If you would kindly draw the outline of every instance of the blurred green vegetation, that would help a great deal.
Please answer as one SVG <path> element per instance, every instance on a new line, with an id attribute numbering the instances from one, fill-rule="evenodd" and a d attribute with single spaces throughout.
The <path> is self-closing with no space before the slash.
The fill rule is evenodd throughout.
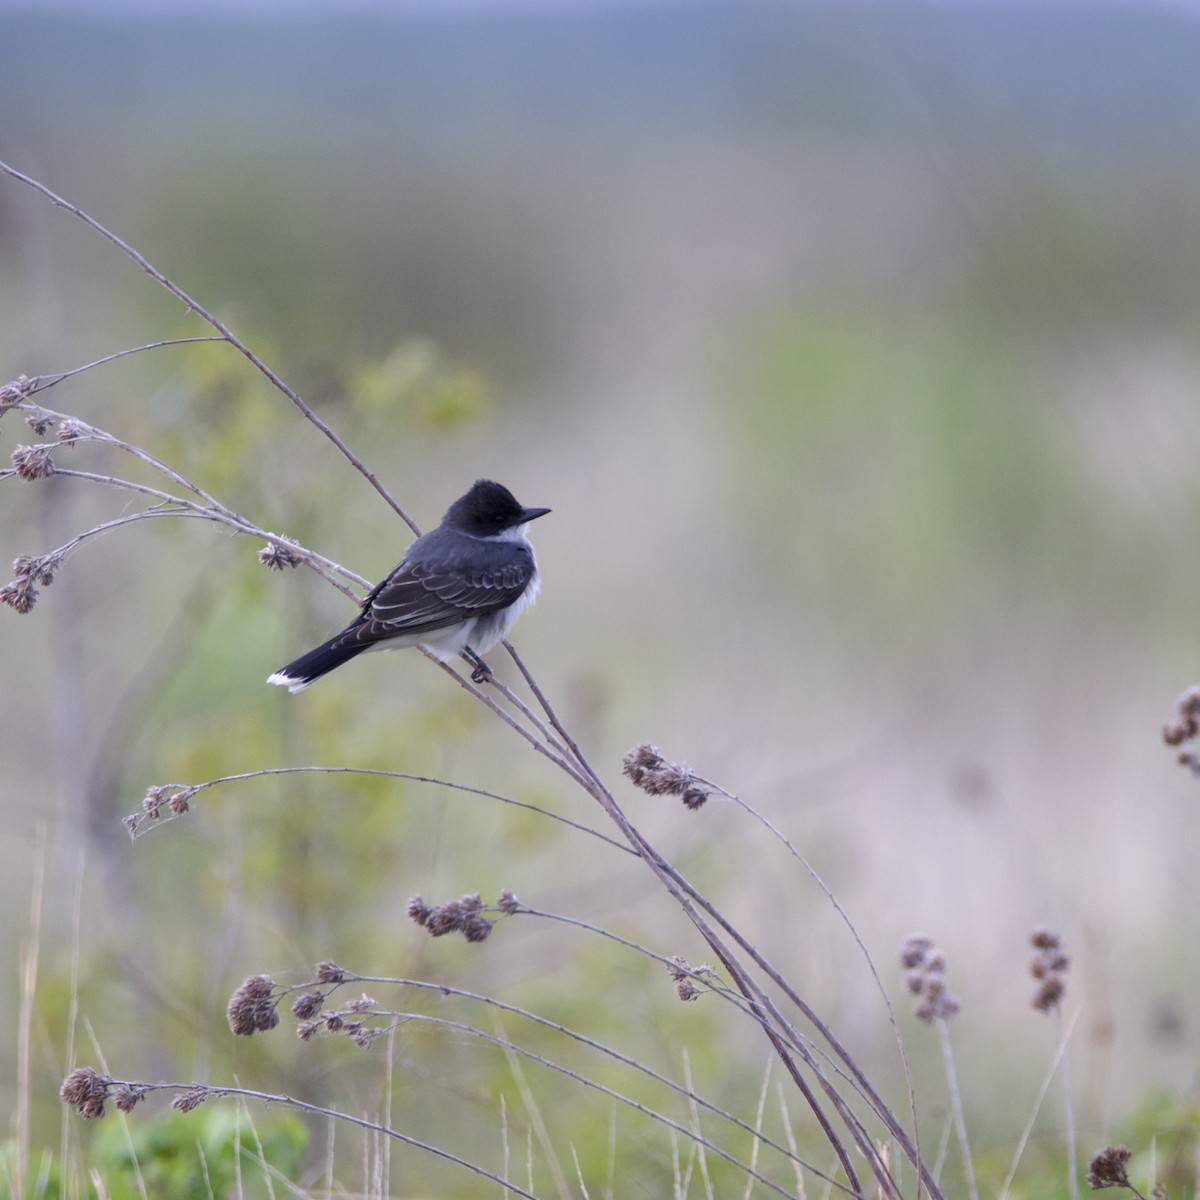
<path id="1" fill-rule="evenodd" d="M 629 12 L 602 24 L 492 38 L 496 25 L 209 29 L 178 25 L 15 24 L 1 153 L 107 222 L 228 322 L 335 427 L 425 528 L 472 477 L 491 474 L 555 513 L 536 531 L 547 593 L 517 631 L 521 649 L 607 779 L 631 744 L 650 738 L 757 803 L 803 848 L 855 919 L 897 1008 L 904 1007 L 891 949 L 910 928 L 930 925 L 947 944 L 966 1003 L 954 1031 L 981 1178 L 1001 1182 L 1053 1047 L 1026 1006 L 1023 936 L 1034 921 L 1061 924 L 1073 949 L 1081 1161 L 1120 1127 L 1142 1163 L 1156 1141 L 1189 1162 L 1194 1135 L 1196 794 L 1156 738 L 1200 651 L 1197 481 L 1200 287 L 1194 37 L 1128 15 L 980 14 L 939 27 L 934 5 L 882 24 L 863 11 L 793 38 L 792 12 L 721 19 L 714 4 L 698 22 Z M 664 955 L 705 953 L 634 860 L 532 813 L 421 783 L 352 775 L 273 775 L 202 792 L 188 816 L 129 846 L 119 823 L 150 787 L 286 765 L 356 766 L 453 779 L 599 826 L 602 817 L 416 653 L 368 656 L 299 698 L 262 686 L 265 674 L 345 621 L 354 607 L 306 571 L 267 572 L 254 545 L 197 522 L 126 528 L 80 548 L 28 617 L 0 612 L 3 955 L 14 964 L 39 933 L 29 1039 L 0 1038 L 0 1109 L 28 1112 L 37 1195 L 80 1195 L 94 1166 L 111 1196 L 132 1195 L 125 1138 L 113 1117 L 92 1130 L 61 1109 L 56 1089 L 68 1065 L 104 1057 L 121 1078 L 230 1080 L 380 1115 L 389 1062 L 395 1127 L 484 1162 L 521 1182 L 536 1120 L 504 1055 L 467 1035 L 409 1021 L 389 1049 L 275 1033 L 233 1040 L 224 1019 L 229 993 L 252 972 L 296 983 L 320 960 L 492 994 L 593 1036 L 679 1081 L 750 1120 L 761 1091 L 767 1047 L 713 999 L 681 1006 L 663 969 L 597 937 L 529 917 L 501 923 L 483 947 L 427 938 L 405 915 L 406 901 L 512 888 L 534 907 L 585 918 Z M 398 560 L 411 535 L 328 444 L 226 346 L 194 344 L 121 360 L 43 396 L 155 454 L 239 511 L 375 580 Z M 624 790 L 635 820 L 813 998 L 899 1112 L 907 1112 L 901 1068 L 869 971 L 819 891 L 726 805 L 688 814 Z M 0 376 L 64 369 L 127 345 L 201 332 L 197 322 L 76 222 L 0 180 Z M 562 1173 L 619 1196 L 667 1194 L 687 1145 L 634 1113 L 528 1062 L 521 1063 Z M 151 1195 L 196 1194 L 200 1144 L 213 1195 L 229 1194 L 239 1107 L 217 1101 L 181 1116 L 151 1098 L 127 1123 Z M 127 508 L 127 497 L 62 479 L 0 486 L 0 553 L 41 553 Z M 506 1014 L 507 1035 L 689 1125 L 687 1105 L 624 1068 Z M 325 1126 L 248 1109 L 271 1165 L 315 1195 L 327 1163 Z M 1060 1112 L 1047 1101 L 1012 1195 L 1066 1196 Z M 494 1195 L 453 1166 L 393 1149 L 391 1194 Z M 937 1050 L 902 1014 L 927 1148 L 948 1128 Z M 380 1002 L 495 1030 L 492 1015 L 467 1001 L 379 986 Z M 378 1145 L 339 1129 L 334 1177 L 365 1192 Z M 82 445 L 57 451 L 59 465 L 153 478 L 133 460 Z M 790 1131 L 819 1167 L 831 1158 L 808 1114 L 788 1099 Z M 47 830 L 43 925 L 28 917 L 39 827 Z M 745 1179 L 709 1157 L 714 1195 L 741 1193 Z M 0 425 L 5 455 L 34 436 L 10 413 Z M 533 1145 L 536 1190 L 553 1190 L 547 1149 Z M 788 1140 L 772 1086 L 763 1128 Z M 268 47 L 251 72 L 228 58 Z M 266 1188 L 243 1157 L 240 1188 Z M 14 969 L 5 1004 L 27 1004 Z M 1138 72 L 1157 61 L 1165 96 Z"/>

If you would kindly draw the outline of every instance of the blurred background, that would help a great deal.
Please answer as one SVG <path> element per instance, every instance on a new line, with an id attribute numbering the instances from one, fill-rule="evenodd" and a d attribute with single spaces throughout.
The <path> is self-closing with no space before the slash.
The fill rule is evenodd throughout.
<path id="1" fill-rule="evenodd" d="M 1151 1110 L 1165 1139 L 1197 1096 L 1200 785 L 1160 742 L 1176 695 L 1200 675 L 1200 402 L 1200 10 L 1153 3 L 495 3 L 265 8 L 0 6 L 4 66 L 0 157 L 86 210 L 229 323 L 342 434 L 426 529 L 476 476 L 494 477 L 553 514 L 534 528 L 545 588 L 514 641 L 637 823 L 773 957 L 901 1108 L 902 1082 L 885 1012 L 851 936 L 814 883 L 729 804 L 691 812 L 623 785 L 619 757 L 645 739 L 737 792 L 787 832 L 843 903 L 892 992 L 934 1134 L 946 1118 L 933 1032 L 908 1018 L 895 951 L 913 929 L 937 938 L 964 1006 L 953 1028 L 975 1151 L 1006 1163 L 1055 1050 L 1053 1024 L 1029 1009 L 1028 932 L 1037 923 L 1060 929 L 1074 958 L 1066 1008 L 1085 1153 Z M 309 572 L 267 573 L 253 544 L 204 523 L 146 522 L 84 544 L 28 616 L 0 610 L 0 889 L 6 1009 L 21 1010 L 21 964 L 38 963 L 31 1024 L 0 1037 L 0 1110 L 16 1110 L 23 1062 L 33 1146 L 58 1150 L 63 1118 L 56 1091 L 70 1053 L 126 1079 L 232 1080 L 364 1110 L 379 1104 L 380 1065 L 341 1041 L 305 1047 L 283 1033 L 232 1045 L 223 1005 L 246 974 L 300 980 L 317 959 L 485 990 L 614 1037 L 675 1078 L 686 1045 L 700 1087 L 732 1108 L 753 1106 L 767 1053 L 712 1003 L 680 1009 L 661 971 L 544 923 L 508 923 L 481 949 L 430 941 L 404 917 L 405 899 L 511 888 L 525 901 L 699 960 L 705 951 L 639 865 L 549 822 L 434 789 L 326 779 L 262 780 L 206 794 L 193 815 L 131 845 L 120 823 L 151 785 L 302 762 L 385 767 L 491 788 L 599 826 L 601 815 L 416 654 L 368 656 L 296 698 L 262 685 L 267 674 L 346 622 L 353 606 Z M 202 345 L 137 354 L 58 386 L 41 400 L 155 452 L 260 525 L 292 536 L 374 580 L 395 565 L 411 535 L 360 477 L 233 353 Z M 207 330 L 111 245 L 13 180 L 0 178 L 0 377 L 61 372 L 124 348 Z M 503 1061 L 424 1033 L 396 1046 L 405 1129 L 497 1148 L 496 1091 L 523 1122 Z M 78 480 L 0 481 L 0 560 L 46 552 L 129 507 L 128 497 Z M 660 1195 L 670 1148 L 621 1112 L 623 1195 Z M 393 1156 L 396 1194 L 476 1194 L 453 1169 Z M 559 1138 L 605 1161 L 609 1123 L 565 1091 Z M 88 445 L 58 451 L 59 466 L 148 478 L 140 468 Z M 1061 1110 L 1048 1101 L 1029 1153 L 1061 1154 Z M 37 438 L 11 412 L 0 425 L 4 456 Z M 291 1176 L 323 1161 L 324 1131 Z"/>

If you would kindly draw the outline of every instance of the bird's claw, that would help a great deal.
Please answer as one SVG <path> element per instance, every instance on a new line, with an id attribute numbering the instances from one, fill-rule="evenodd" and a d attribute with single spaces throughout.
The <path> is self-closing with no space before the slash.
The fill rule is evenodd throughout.
<path id="1" fill-rule="evenodd" d="M 492 672 L 485 662 L 480 661 L 475 667 L 471 675 L 472 681 L 478 684 L 486 682 L 491 678 Z"/>

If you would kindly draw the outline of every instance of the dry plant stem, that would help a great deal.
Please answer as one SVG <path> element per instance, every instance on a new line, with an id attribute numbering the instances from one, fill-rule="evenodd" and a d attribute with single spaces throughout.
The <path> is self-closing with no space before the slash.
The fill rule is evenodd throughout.
<path id="1" fill-rule="evenodd" d="M 899 1197 L 894 1182 L 883 1167 L 874 1144 L 843 1099 L 829 1084 L 812 1056 L 802 1047 L 789 1047 L 772 1018 L 782 1021 L 782 1016 L 750 975 L 744 970 L 732 951 L 691 902 L 688 893 L 692 892 L 679 873 L 659 856 L 628 819 L 605 788 L 597 783 L 593 792 L 646 863 L 675 898 L 725 967 L 730 977 L 748 1001 L 755 1019 L 763 1030 L 819 1124 L 826 1139 L 834 1150 L 854 1192 L 862 1194 L 862 1186 L 848 1153 L 812 1088 L 804 1078 L 789 1051 L 794 1048 L 815 1076 L 875 1174 L 884 1195 Z"/>
<path id="2" fill-rule="evenodd" d="M 1077 1009 L 1069 1024 L 1060 1033 L 1059 1043 L 1054 1057 L 1043 1079 L 1033 1105 L 1028 1119 L 1019 1139 L 1008 1173 L 999 1192 L 998 1200 L 1006 1200 L 1017 1171 L 1026 1146 L 1031 1135 L 1041 1106 L 1058 1070 L 1060 1060 L 1064 1057 L 1069 1039 L 1083 1009 Z"/>
<path id="3" fill-rule="evenodd" d="M 483 703 L 516 732 L 536 751 L 546 757 L 591 794 L 594 786 L 580 774 L 580 770 L 565 758 L 546 745 L 532 732 L 524 727 L 490 697 L 448 663 L 443 662 L 424 648 L 420 647 L 430 661 L 434 662 L 465 689 Z"/>
<path id="4" fill-rule="evenodd" d="M 1066 1052 L 1069 1030 L 1064 1027 L 1061 1005 L 1055 1005 L 1055 1025 L 1059 1043 L 1058 1056 L 1061 1060 L 1061 1069 L 1064 1098 L 1064 1115 L 1066 1130 L 1068 1157 L 1068 1172 L 1069 1192 L 1071 1200 L 1079 1200 L 1077 1150 L 1069 1066 L 1069 1057 Z"/>
<path id="5" fill-rule="evenodd" d="M 739 992 L 716 982 L 704 972 L 681 967 L 676 960 L 666 957 L 610 931 L 578 918 L 537 910 L 521 904 L 513 914 L 538 917 L 575 927 L 612 941 L 671 969 L 680 970 L 697 984 L 733 1006 L 746 1017 L 757 1020 L 757 1014 L 752 1004 Z M 784 1040 L 799 1052 L 816 1054 L 869 1103 L 871 1099 L 857 1085 L 855 1080 L 839 1066 L 829 1053 L 792 1025 L 786 1030 L 781 1030 Z"/>
<path id="6" fill-rule="evenodd" d="M 72 377 L 124 357 L 155 349 L 180 345 L 210 342 L 225 342 L 226 338 L 216 335 L 168 339 L 118 351 L 86 364 L 63 372 L 53 372 L 33 377 L 29 381 L 29 395 L 33 395 L 56 385 Z"/>
<path id="7" fill-rule="evenodd" d="M 158 501 L 158 507 L 147 511 L 159 514 L 210 520 L 228 527 L 238 533 L 276 543 L 282 541 L 279 537 L 259 528 L 236 514 L 217 511 L 192 501 L 152 487 L 114 476 L 56 467 L 53 476 L 78 479 L 140 494 Z M 295 543 L 287 542 L 287 547 L 311 569 L 349 598 L 359 604 L 360 598 L 338 575 L 351 580 L 365 589 L 369 582 L 328 559 Z M 95 531 L 89 531 L 67 543 L 68 547 L 77 544 Z M 12 469 L 2 469 L 0 473 L 0 480 L 16 476 Z"/>
<path id="8" fill-rule="evenodd" d="M 903 1040 L 892 1004 L 870 953 L 853 922 L 824 880 L 804 855 L 800 853 L 787 836 L 762 814 L 735 794 L 716 783 L 696 775 L 697 781 L 735 804 L 776 838 L 801 865 L 825 895 L 843 921 L 861 952 L 883 1002 L 898 1050 L 904 1074 L 914 1132 L 913 1137 L 915 1152 L 920 1159 L 920 1128 L 917 1113 L 916 1097 L 910 1068 Z M 918 1173 L 918 1199 L 923 1181 Z"/>
<path id="9" fill-rule="evenodd" d="M 475 1002 L 517 1017 L 561 1035 L 590 1048 L 639 1073 L 726 1121 L 759 1138 L 762 1143 L 829 1182 L 834 1182 L 800 1157 L 794 1146 L 789 1150 L 767 1138 L 740 1119 L 697 1094 L 611 1047 L 575 1030 L 523 1008 L 506 1003 L 489 996 L 430 981 L 401 978 L 347 975 L 330 990 L 330 994 L 337 987 L 360 984 L 381 984 L 430 991 L 441 997 L 454 997 Z M 286 991 L 305 990 L 319 985 L 310 982 Z"/>
<path id="10" fill-rule="evenodd" d="M 217 332 L 220 337 L 240 353 L 320 431 L 370 484 L 414 533 L 419 535 L 420 529 L 379 480 L 346 444 L 308 405 L 290 386 L 222 322 L 154 266 L 139 252 L 78 207 L 59 196 L 43 184 L 0 160 L 0 171 L 36 191 L 57 207 L 63 208 L 116 247 Z"/>
<path id="11" fill-rule="evenodd" d="M 195 784 L 165 784 L 165 788 L 188 792 L 190 798 L 205 790 L 222 785 L 266 777 L 300 774 L 345 774 L 358 776 L 395 779 L 418 783 L 424 783 L 493 800 L 539 814 L 602 840 L 623 853 L 634 853 L 627 846 L 597 830 L 535 805 L 490 791 L 438 778 L 379 769 L 307 765 L 290 767 L 269 768 L 218 777 Z M 139 823 L 134 836 L 178 818 L 163 816 L 157 819 Z"/>
<path id="12" fill-rule="evenodd" d="M 936 1200 L 940 1200 L 941 1193 L 902 1126 L 853 1059 L 826 1025 L 779 972 L 772 965 L 712 904 L 669 865 L 664 863 L 664 868 L 674 874 L 680 885 L 700 908 L 704 909 L 771 979 L 814 1027 L 845 1066 L 857 1088 L 886 1126 L 920 1174 L 925 1186 Z M 805 1040 L 764 993 L 760 993 L 767 1009 L 783 1028 L 791 1031 L 799 1041 Z"/>
<path id="13" fill-rule="evenodd" d="M 222 503 L 194 482 L 146 451 L 95 426 L 83 422 L 65 413 L 26 403 L 13 406 L 16 410 L 44 415 L 54 420 L 72 420 L 79 430 L 71 443 L 93 441 L 116 448 L 132 456 L 203 501 L 195 510 L 248 536 L 260 537 L 269 542 L 280 542 L 278 537 L 262 529 Z M 369 580 L 293 542 L 287 542 L 290 552 L 314 567 L 318 564 L 365 589 L 370 587 Z M 92 475 L 88 477 L 112 482 L 116 486 L 128 485 L 128 481 L 119 480 L 113 477 Z M 85 474 L 55 467 L 55 473 L 68 476 Z M 171 495 L 171 500 L 182 506 L 194 503 Z M 62 443 L 44 443 L 49 450 L 62 450 Z M 353 593 L 344 588 L 342 590 L 357 600 Z"/>
<path id="14" fill-rule="evenodd" d="M 629 830 L 629 836 L 644 848 L 642 856 L 664 882 L 716 953 L 729 965 L 731 952 L 696 910 L 701 907 L 772 980 L 813 1025 L 847 1067 L 874 1111 L 885 1124 L 919 1172 L 932 1197 L 941 1200 L 941 1193 L 899 1122 L 854 1061 L 828 1028 L 779 973 L 710 902 L 686 881 L 681 874 L 654 851 L 612 802 L 620 819 Z M 754 1007 L 755 1017 L 781 1054 L 793 1078 L 799 1084 L 794 1064 L 785 1056 L 781 1041 L 785 1032 L 792 1045 L 814 1072 L 824 1090 L 847 1124 L 868 1161 L 882 1170 L 887 1180 L 888 1195 L 894 1194 L 895 1185 L 878 1156 L 873 1141 L 836 1092 L 803 1045 L 804 1039 L 773 1002 L 735 963 L 729 968 L 740 989 Z M 807 1099 L 814 1103 L 811 1091 L 802 1087 Z M 768 1027 L 767 1016 L 777 1023 L 774 1027 Z"/>
<path id="15" fill-rule="evenodd" d="M 150 1083 L 132 1080 L 117 1080 L 110 1077 L 112 1086 L 144 1089 L 147 1094 L 158 1091 L 166 1091 L 184 1094 L 198 1091 L 203 1093 L 203 1100 L 230 1096 L 259 1101 L 266 1104 L 277 1104 L 317 1116 L 321 1116 L 353 1125 L 365 1131 L 373 1132 L 454 1163 L 481 1177 L 508 1189 L 527 1200 L 539 1200 L 533 1194 L 478 1165 L 453 1154 L 435 1145 L 423 1142 L 377 1122 L 304 1101 L 285 1094 L 275 1094 L 233 1086 L 219 1086 L 170 1082 Z"/>
<path id="16" fill-rule="evenodd" d="M 563 740 L 580 768 L 592 781 L 595 786 L 603 788 L 601 780 L 589 763 L 574 739 L 562 724 L 530 671 L 512 644 L 506 639 L 502 644 L 520 671 L 531 691 L 546 714 L 553 728 Z"/>
<path id="17" fill-rule="evenodd" d="M 655 851 L 626 817 L 555 714 L 533 676 L 512 647 L 505 644 L 554 727 L 589 777 L 587 781 L 576 779 L 598 800 L 641 856 L 665 884 L 726 967 L 751 1009 L 809 1104 L 854 1187 L 861 1188 L 851 1162 L 815 1096 L 789 1054 L 780 1030 L 771 1023 L 770 1017 L 795 1036 L 793 1047 L 815 1074 L 829 1100 L 837 1110 L 886 1194 L 898 1196 L 898 1191 L 869 1134 L 821 1072 L 820 1067 L 802 1043 L 803 1039 L 734 959 L 729 948 L 689 902 L 687 895 L 701 903 L 777 982 L 783 982 L 776 971 Z M 934 1197 L 941 1195 L 920 1164 L 920 1157 L 897 1120 L 874 1090 L 867 1087 L 873 1107 L 899 1140 Z M 788 992 L 864 1084 L 866 1078 L 806 1004 L 789 988 Z"/>
<path id="18" fill-rule="evenodd" d="M 792 1057 L 785 1037 L 796 1032 L 736 958 L 734 951 L 698 910 L 708 911 L 768 975 L 778 982 L 778 973 L 691 888 L 677 871 L 661 858 L 630 823 L 552 711 L 545 698 L 519 661 L 526 678 L 570 755 L 562 754 L 560 745 L 549 746 L 447 666 L 463 687 L 477 696 L 539 752 L 554 762 L 601 804 L 634 849 L 676 899 L 724 965 L 817 1118 L 854 1190 L 863 1191 L 847 1152 Z M 123 252 L 214 329 L 297 407 L 342 453 L 416 533 L 418 528 L 368 469 L 290 387 L 225 326 L 137 252 L 88 215 L 31 178 L 0 162 L 0 171 L 36 190 L 52 203 L 67 210 Z M 803 1045 L 792 1047 L 808 1066 L 871 1167 L 883 1194 L 894 1197 L 900 1195 L 870 1136 Z M 922 1165 L 896 1120 L 881 1100 L 872 1105 L 922 1172 Z M 844 1060 L 849 1059 L 822 1024 L 816 1026 Z M 169 504 L 187 507 L 178 497 L 159 496 Z M 815 1020 L 807 1006 L 800 1005 L 806 1016 Z M 786 989 L 790 997 L 798 1001 L 793 989 Z M 857 1078 L 862 1073 L 849 1062 Z M 938 1196 L 937 1188 L 930 1186 L 931 1195 Z"/>
<path id="19" fill-rule="evenodd" d="M 507 701 L 531 724 L 546 743 L 564 760 L 571 760 L 574 756 L 571 751 L 529 707 L 526 703 L 493 674 L 487 678 L 486 683 L 499 693 Z"/>
<path id="20" fill-rule="evenodd" d="M 978 1200 L 978 1194 L 957 1078 L 947 1022 L 944 1018 L 938 1018 L 936 1022 L 939 1033 L 955 1125 L 964 1163 L 964 1170 L 971 1200 Z"/>
<path id="21" fill-rule="evenodd" d="M 432 1025 L 472 1036 L 548 1069 L 607 1097 L 687 1137 L 693 1142 L 716 1155 L 777 1194 L 790 1198 L 790 1193 L 754 1171 L 752 1167 L 703 1137 L 697 1130 L 692 1130 L 661 1113 L 557 1062 L 511 1041 L 506 1037 L 490 1033 L 470 1024 L 427 1014 L 395 1012 L 376 1009 L 362 1015 L 394 1019 L 396 1028 L 405 1023 L 412 1022 Z M 693 1106 L 698 1098 L 693 1089 L 674 1086 Z M 849 1192 L 843 1185 L 834 1183 L 840 1190 Z M 602 1049 L 598 1043 L 590 1043 Z"/>

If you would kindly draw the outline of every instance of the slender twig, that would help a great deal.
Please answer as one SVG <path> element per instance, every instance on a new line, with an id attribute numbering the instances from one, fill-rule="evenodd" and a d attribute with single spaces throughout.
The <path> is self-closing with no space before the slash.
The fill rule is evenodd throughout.
<path id="1" fill-rule="evenodd" d="M 963 1158 L 965 1175 L 971 1200 L 978 1200 L 978 1193 L 957 1077 L 947 1021 L 942 1017 L 935 1021 L 938 1028 L 955 1126 Z"/>
<path id="2" fill-rule="evenodd" d="M 274 545 L 281 545 L 342 593 L 357 603 L 361 599 L 352 589 L 335 576 L 335 572 L 365 588 L 369 586 L 368 581 L 329 559 L 296 543 L 262 529 L 236 514 L 225 511 L 216 511 L 198 503 L 151 486 L 114 476 L 72 469 L 56 467 L 54 476 L 79 479 L 141 494 L 173 509 L 176 515 L 190 515 L 223 524 L 240 534 L 264 539 Z M 13 470 L 0 470 L 0 480 L 15 476 Z"/>
<path id="3" fill-rule="evenodd" d="M 1060 1029 L 1059 1043 L 1055 1055 L 1044 1076 L 1025 1126 L 1021 1134 L 1008 1172 L 998 1195 L 998 1200 L 1006 1200 L 1013 1181 L 1042 1105 L 1057 1072 L 1060 1061 L 1064 1058 L 1068 1041 L 1082 1010 L 1078 1008 L 1065 1030 Z"/>
<path id="4" fill-rule="evenodd" d="M 539 1200 L 533 1194 L 478 1165 L 460 1157 L 436 1145 L 424 1142 L 378 1122 L 306 1101 L 286 1094 L 276 1094 L 235 1086 L 171 1082 L 152 1083 L 134 1080 L 122 1080 L 105 1076 L 110 1088 L 131 1088 L 147 1094 L 154 1092 L 176 1092 L 180 1098 L 192 1096 L 197 1104 L 209 1099 L 230 1096 L 256 1100 L 266 1104 L 277 1104 L 310 1114 L 344 1122 L 366 1131 L 373 1132 L 454 1163 L 483 1178 L 510 1189 L 526 1200 Z"/>
<path id="5" fill-rule="evenodd" d="M 266 768 L 209 779 L 197 784 L 164 784 L 162 788 L 187 793 L 189 802 L 202 791 L 222 785 L 266 777 L 300 774 L 345 774 L 368 777 L 385 778 L 428 784 L 493 800 L 543 816 L 602 840 L 623 853 L 632 854 L 630 848 L 598 830 L 536 805 L 494 792 L 434 777 L 396 771 L 339 766 L 306 765 L 288 767 Z M 175 815 L 154 817 L 145 812 L 131 815 L 135 823 L 129 830 L 135 838 L 155 827 L 177 819 Z"/>
<path id="6" fill-rule="evenodd" d="M 597 1081 L 502 1036 L 489 1033 L 468 1023 L 455 1021 L 429 1014 L 410 1012 L 397 1012 L 376 1008 L 360 1014 L 370 1016 L 394 1020 L 397 1027 L 408 1022 L 428 1024 L 472 1036 L 533 1062 L 612 1099 L 685 1136 L 723 1159 L 774 1192 L 788 1198 L 790 1193 L 754 1171 L 752 1167 L 708 1140 L 697 1130 L 691 1130 L 667 1116 Z M 693 1105 L 698 1099 L 694 1089 L 675 1086 L 676 1090 Z"/>
<path id="7" fill-rule="evenodd" d="M 1066 1052 L 1070 1029 L 1064 1027 L 1061 1005 L 1055 1005 L 1055 1022 L 1059 1045 L 1058 1057 L 1061 1061 L 1064 1104 L 1065 1134 L 1067 1139 L 1069 1192 L 1071 1200 L 1079 1200 L 1078 1173 L 1076 1135 L 1069 1067 L 1069 1056 Z M 1071 1024 L 1072 1029 L 1081 1010 L 1077 1010 Z"/>
<path id="8" fill-rule="evenodd" d="M 915 1090 L 904 1042 L 892 1003 L 871 955 L 857 928 L 831 889 L 813 865 L 795 846 L 788 837 L 765 816 L 737 795 L 714 782 L 697 775 L 696 780 L 734 803 L 779 841 L 815 882 L 847 927 L 866 963 L 885 1008 L 902 1064 L 913 1127 L 913 1137 L 916 1154 L 920 1159 L 920 1131 Z M 918 1172 L 918 1200 L 923 1182 Z"/>
<path id="9" fill-rule="evenodd" d="M 420 647 L 427 657 L 438 665 L 466 690 L 477 698 L 523 738 L 536 751 L 550 760 L 588 792 L 594 794 L 593 787 L 569 761 L 541 742 L 535 734 L 524 727 L 490 697 L 447 663 L 443 662 L 425 648 Z"/>
<path id="10" fill-rule="evenodd" d="M 139 252 L 77 206 L 66 200 L 38 181 L 18 171 L 7 163 L 0 161 L 0 171 L 38 192 L 56 206 L 69 212 L 131 259 L 158 283 L 215 330 L 300 411 L 303 416 L 321 432 L 371 485 L 416 535 L 421 530 L 388 491 L 378 478 L 347 445 L 282 378 L 225 324 L 207 310 L 168 277 L 156 268 Z"/>
<path id="11" fill-rule="evenodd" d="M 32 395 L 57 385 L 65 380 L 100 366 L 127 356 L 155 349 L 181 345 L 207 342 L 224 343 L 227 339 L 222 336 L 211 335 L 181 338 L 166 339 L 147 344 L 118 351 L 81 366 L 61 372 L 50 372 L 29 378 L 28 394 Z"/>

